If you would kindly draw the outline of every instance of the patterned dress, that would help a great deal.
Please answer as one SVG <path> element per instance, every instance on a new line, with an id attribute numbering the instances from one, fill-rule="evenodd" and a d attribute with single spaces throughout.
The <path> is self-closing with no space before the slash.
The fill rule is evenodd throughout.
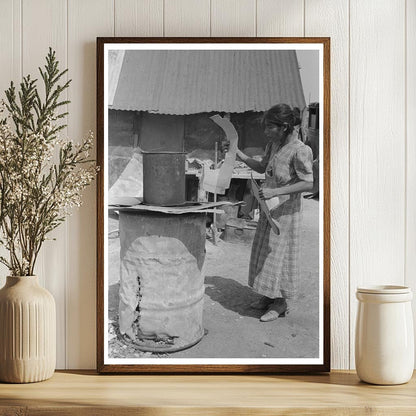
<path id="1" fill-rule="evenodd" d="M 271 212 L 272 216 L 280 223 L 280 235 L 276 235 L 271 229 L 265 215 L 261 213 L 254 239 L 251 254 L 249 272 L 249 285 L 259 294 L 272 298 L 282 297 L 287 299 L 295 297 L 298 277 L 299 244 L 302 204 L 301 193 L 294 193 L 280 198 L 287 199 Z M 291 135 L 283 146 L 272 143 L 268 145 L 263 162 L 266 166 L 265 177 L 265 187 L 276 188 L 293 184 L 300 181 L 313 182 L 312 163 L 312 152 L 310 148 Z"/>

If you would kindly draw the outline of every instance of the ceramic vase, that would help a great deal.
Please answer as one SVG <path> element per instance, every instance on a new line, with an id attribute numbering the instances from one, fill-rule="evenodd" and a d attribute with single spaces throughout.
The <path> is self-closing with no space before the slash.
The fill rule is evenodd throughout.
<path id="1" fill-rule="evenodd" d="M 40 286 L 36 276 L 8 276 L 5 285 L 0 291 L 0 381 L 12 383 L 25 383 L 36 382 L 48 379 L 53 375 L 56 363 L 56 314 L 54 298 L 48 291 Z"/>
<path id="2" fill-rule="evenodd" d="M 402 286 L 375 286 L 367 288 L 358 288 L 356 295 L 359 302 L 357 318 L 355 346 L 355 359 L 357 374 L 362 381 L 369 383 L 383 385 L 389 385 L 406 383 L 411 379 L 414 367 L 414 340 L 413 321 L 411 305 L 412 295 L 410 288 Z"/>

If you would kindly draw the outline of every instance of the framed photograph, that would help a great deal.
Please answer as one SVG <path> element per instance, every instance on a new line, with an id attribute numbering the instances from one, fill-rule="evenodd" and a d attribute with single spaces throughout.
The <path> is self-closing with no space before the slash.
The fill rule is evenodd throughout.
<path id="1" fill-rule="evenodd" d="M 97 364 L 100 373 L 273 373 L 330 371 L 330 38 L 97 38 L 97 157 L 100 167 L 97 196 Z"/>

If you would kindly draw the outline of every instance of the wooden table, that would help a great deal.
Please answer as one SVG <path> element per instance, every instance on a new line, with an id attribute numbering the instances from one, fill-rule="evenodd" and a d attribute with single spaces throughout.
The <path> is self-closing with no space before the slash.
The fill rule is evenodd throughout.
<path id="1" fill-rule="evenodd" d="M 377 386 L 360 383 L 354 372 L 334 372 L 325 375 L 223 376 L 166 376 L 98 375 L 92 371 L 56 372 L 52 379 L 40 383 L 20 385 L 0 384 L 0 415 L 114 415 L 118 416 L 131 415 L 157 416 L 164 415 L 210 415 L 261 415 L 265 416 L 280 415 L 389 415 L 416 415 L 416 376 L 407 384 L 396 386 Z"/>

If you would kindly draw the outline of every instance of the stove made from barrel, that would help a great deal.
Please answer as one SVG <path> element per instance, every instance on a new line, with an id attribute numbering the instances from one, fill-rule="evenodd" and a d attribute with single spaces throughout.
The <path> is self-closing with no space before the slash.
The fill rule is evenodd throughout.
<path id="1" fill-rule="evenodd" d="M 132 212 L 121 210 L 119 216 L 121 269 L 120 278 L 120 292 L 119 315 L 120 333 L 129 341 L 137 345 L 140 350 L 158 352 L 172 352 L 187 348 L 199 342 L 205 333 L 202 323 L 204 288 L 203 266 L 205 255 L 205 225 L 206 217 L 205 213 L 171 214 L 138 211 Z"/>
<path id="2" fill-rule="evenodd" d="M 178 152 L 143 152 L 144 166 L 143 172 L 144 200 L 148 210 L 139 210 L 119 209 L 119 217 L 121 269 L 120 274 L 119 326 L 121 334 L 125 341 L 135 344 L 139 350 L 157 352 L 172 352 L 191 347 L 202 339 L 204 332 L 202 321 L 203 313 L 204 283 L 203 267 L 205 255 L 206 223 L 205 211 L 175 214 L 160 212 L 160 207 L 171 206 L 183 206 L 185 202 L 185 155 Z"/>

